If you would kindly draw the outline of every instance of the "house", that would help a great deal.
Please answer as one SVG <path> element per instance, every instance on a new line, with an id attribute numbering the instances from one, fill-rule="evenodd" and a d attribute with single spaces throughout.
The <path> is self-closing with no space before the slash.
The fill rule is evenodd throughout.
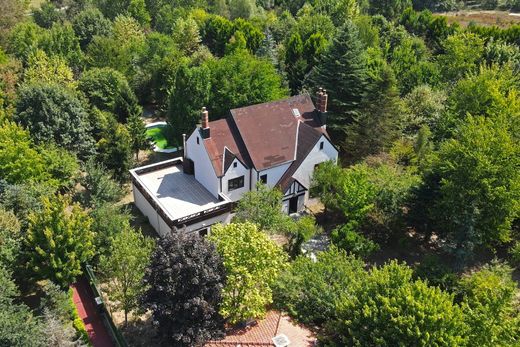
<path id="1" fill-rule="evenodd" d="M 283 193 L 283 212 L 290 214 L 302 210 L 309 197 L 309 191 L 312 175 L 316 166 L 325 161 L 337 160 L 338 152 L 330 140 L 326 130 L 327 106 L 327 92 L 320 89 L 316 94 L 316 107 L 308 94 L 300 95 L 281 100 L 234 109 L 230 110 L 228 117 L 210 122 L 208 111 L 203 107 L 201 114 L 201 123 L 188 138 L 184 136 L 183 157 L 131 170 L 136 205 L 148 218 L 159 234 L 169 233 L 172 228 L 185 228 L 189 231 L 206 231 L 215 222 L 229 223 L 232 206 L 247 192 L 254 189 L 259 181 L 271 187 L 278 187 Z"/>

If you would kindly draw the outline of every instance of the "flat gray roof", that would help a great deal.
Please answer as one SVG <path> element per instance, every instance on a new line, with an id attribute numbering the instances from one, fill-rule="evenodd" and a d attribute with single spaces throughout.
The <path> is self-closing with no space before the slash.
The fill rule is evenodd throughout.
<path id="1" fill-rule="evenodd" d="M 208 209 L 227 202 L 221 201 L 215 197 L 200 183 L 195 179 L 194 175 L 188 175 L 183 172 L 182 164 L 178 164 L 139 174 L 136 172 L 141 168 L 131 170 L 134 175 L 151 194 L 163 209 L 165 213 L 169 215 L 172 220 L 188 216 L 195 213 Z"/>

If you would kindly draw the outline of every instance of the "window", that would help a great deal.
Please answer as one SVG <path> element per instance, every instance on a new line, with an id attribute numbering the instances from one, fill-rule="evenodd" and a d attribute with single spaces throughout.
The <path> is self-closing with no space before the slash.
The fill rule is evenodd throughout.
<path id="1" fill-rule="evenodd" d="M 199 142 L 199 137 L 197 137 L 196 140 L 197 144 L 201 144 Z"/>
<path id="2" fill-rule="evenodd" d="M 322 142 L 324 141 L 320 142 L 320 150 L 323 150 L 324 146 L 324 142 Z"/>
<path id="3" fill-rule="evenodd" d="M 260 180 L 263 184 L 267 184 L 267 174 L 262 175 L 260 176 Z"/>
<path id="4" fill-rule="evenodd" d="M 236 168 L 237 167 L 237 163 L 236 160 L 233 164 L 233 167 Z"/>
<path id="5" fill-rule="evenodd" d="M 244 176 L 241 176 L 236 178 L 228 180 L 228 191 L 230 191 L 244 187 Z"/>

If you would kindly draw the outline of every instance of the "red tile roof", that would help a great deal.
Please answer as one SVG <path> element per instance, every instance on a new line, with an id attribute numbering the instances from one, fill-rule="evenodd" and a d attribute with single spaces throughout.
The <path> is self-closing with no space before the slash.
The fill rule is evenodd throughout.
<path id="1" fill-rule="evenodd" d="M 211 134 L 210 138 L 203 140 L 217 176 L 222 176 L 231 162 L 229 155 L 233 154 L 249 168 L 254 167 L 259 171 L 277 165 L 297 159 L 297 150 L 301 137 L 298 133 L 301 122 L 307 126 L 305 134 L 310 134 L 310 131 L 314 132 L 313 139 L 316 134 L 320 135 L 326 131 L 315 121 L 316 111 L 313 103 L 309 95 L 300 95 L 281 100 L 234 109 L 230 111 L 231 117 L 214 121 L 209 123 Z M 230 153 L 226 154 L 226 147 Z"/>
<path id="2" fill-rule="evenodd" d="M 233 123 L 232 119 L 227 118 L 210 122 L 210 137 L 203 141 L 211 161 L 217 177 L 224 175 L 226 167 L 224 167 L 224 161 L 230 166 L 229 154 L 233 154 L 235 156 L 243 163 L 247 166 L 250 166 L 250 161 L 249 156 L 244 146 L 241 138 Z M 224 153 L 228 153 L 227 157 Z"/>
<path id="3" fill-rule="evenodd" d="M 231 346 L 235 347 L 239 345 L 242 347 L 257 346 L 274 346 L 272 338 L 283 333 L 289 338 L 291 347 L 307 347 L 314 346 L 316 339 L 313 333 L 309 330 L 301 326 L 296 324 L 287 316 L 275 311 L 269 311 L 265 319 L 259 321 L 256 325 L 244 329 L 229 331 L 225 339 L 218 341 L 212 341 L 206 344 L 205 347 L 216 347 Z"/>

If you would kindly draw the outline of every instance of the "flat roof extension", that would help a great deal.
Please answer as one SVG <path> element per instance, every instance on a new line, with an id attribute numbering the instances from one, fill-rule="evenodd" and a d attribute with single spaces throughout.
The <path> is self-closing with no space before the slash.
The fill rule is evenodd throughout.
<path id="1" fill-rule="evenodd" d="M 140 184 L 139 190 L 143 189 L 156 203 L 169 218 L 173 221 L 181 222 L 190 218 L 199 216 L 201 212 L 208 212 L 229 203 L 230 201 L 214 197 L 202 184 L 197 181 L 193 175 L 188 175 L 183 172 L 182 161 L 182 157 L 130 170 L 133 179 Z"/>

